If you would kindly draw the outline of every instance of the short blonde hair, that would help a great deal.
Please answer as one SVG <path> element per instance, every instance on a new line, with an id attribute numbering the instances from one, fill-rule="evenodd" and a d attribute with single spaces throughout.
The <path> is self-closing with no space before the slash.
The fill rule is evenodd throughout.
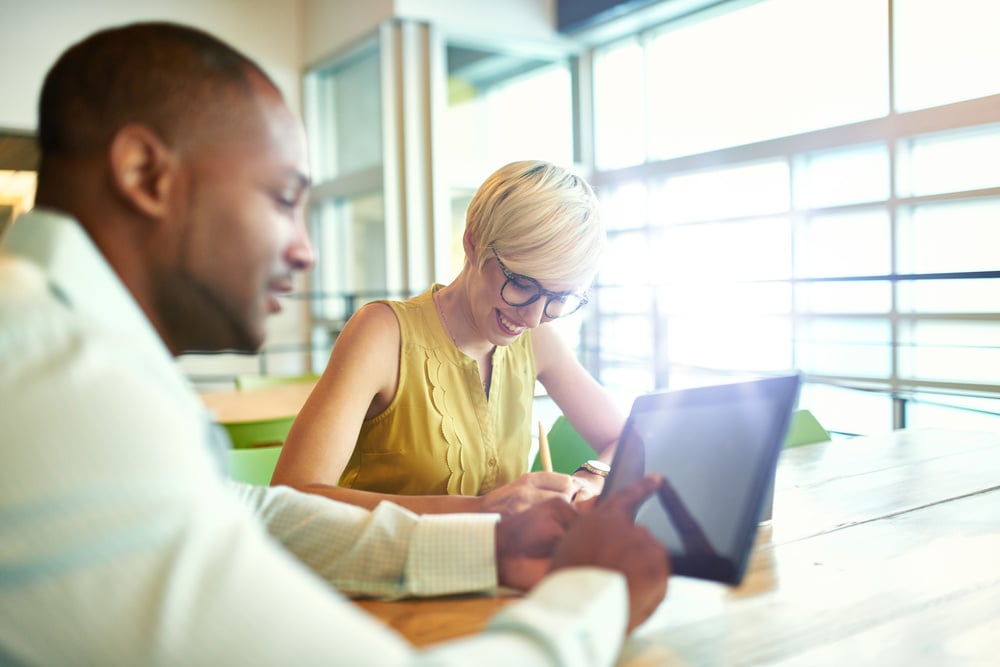
<path id="1" fill-rule="evenodd" d="M 466 231 L 475 245 L 475 256 L 470 260 L 479 269 L 492 257 L 492 247 L 511 271 L 539 279 L 584 286 L 593 279 L 606 243 L 606 236 L 597 199 L 590 185 L 582 178 L 561 167 L 542 161 L 520 161 L 505 165 L 491 175 L 478 189 L 467 210 Z"/>

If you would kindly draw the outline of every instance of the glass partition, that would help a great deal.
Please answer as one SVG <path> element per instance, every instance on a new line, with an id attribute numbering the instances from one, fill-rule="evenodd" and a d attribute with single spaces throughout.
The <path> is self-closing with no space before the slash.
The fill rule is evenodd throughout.
<path id="1" fill-rule="evenodd" d="M 357 53 L 353 54 L 328 66 L 311 71 L 305 77 L 306 120 L 309 131 L 314 182 L 320 183 L 382 165 L 382 110 L 380 88 L 380 69 L 378 52 L 374 44 Z"/>
<path id="2" fill-rule="evenodd" d="M 458 274 L 464 260 L 461 240 L 465 225 L 465 210 L 476 189 L 493 171 L 510 162 L 528 159 L 541 159 L 570 167 L 573 161 L 573 125 L 572 84 L 568 60 L 506 50 L 496 50 L 454 42 L 447 46 L 448 99 L 442 124 L 442 152 L 441 171 L 449 193 L 451 216 L 451 261 L 452 275 Z M 453 276 L 441 276 L 442 281 Z"/>
<path id="3" fill-rule="evenodd" d="M 309 300 L 312 322 L 310 338 L 314 354 L 313 371 L 321 371 L 329 349 L 346 321 L 364 301 L 386 296 L 388 272 L 383 168 L 384 164 L 382 78 L 379 41 L 376 37 L 353 51 L 306 73 L 304 81 L 304 109 L 314 181 L 310 200 L 310 229 L 317 259 L 310 278 Z"/>

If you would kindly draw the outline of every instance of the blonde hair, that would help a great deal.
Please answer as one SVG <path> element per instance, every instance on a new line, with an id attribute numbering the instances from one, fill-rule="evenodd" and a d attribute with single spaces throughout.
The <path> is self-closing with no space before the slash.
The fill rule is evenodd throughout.
<path id="1" fill-rule="evenodd" d="M 599 204 L 593 190 L 585 180 L 563 168 L 543 161 L 520 161 L 505 165 L 491 175 L 478 189 L 467 210 L 466 230 L 475 245 L 474 265 L 480 269 L 492 256 L 492 247 L 510 270 L 542 280 L 584 285 L 593 279 L 606 243 L 605 231 L 601 220 Z"/>

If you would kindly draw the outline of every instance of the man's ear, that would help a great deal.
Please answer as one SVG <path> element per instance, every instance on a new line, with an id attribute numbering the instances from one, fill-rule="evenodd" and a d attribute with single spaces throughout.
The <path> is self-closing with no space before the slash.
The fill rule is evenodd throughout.
<path id="1" fill-rule="evenodd" d="M 143 215 L 154 218 L 162 218 L 166 213 L 169 200 L 168 195 L 173 176 L 174 157 L 172 152 L 152 130 L 142 124 L 128 124 L 119 129 L 113 137 L 110 147 L 110 160 L 112 184 L 115 190 L 122 198 Z"/>

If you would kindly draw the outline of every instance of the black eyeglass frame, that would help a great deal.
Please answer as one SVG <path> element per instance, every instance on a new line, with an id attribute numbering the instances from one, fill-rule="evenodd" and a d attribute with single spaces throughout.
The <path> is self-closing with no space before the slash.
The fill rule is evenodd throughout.
<path id="1" fill-rule="evenodd" d="M 579 310 L 590 301 L 586 293 L 581 294 L 574 291 L 556 292 L 544 289 L 539 281 L 529 276 L 515 273 L 509 270 L 500 258 L 494 246 L 490 245 L 490 249 L 506 279 L 500 290 L 501 299 L 508 305 L 515 307 L 524 307 L 534 303 L 543 296 L 547 297 L 543 312 L 546 317 L 551 320 L 571 315 Z M 517 303 L 510 301 L 505 294 L 505 290 L 511 282 L 518 283 L 527 283 L 535 288 L 535 294 L 523 302 Z M 554 315 L 549 313 L 549 306 L 554 300 L 563 303 L 569 295 L 579 298 L 579 304 L 570 311 L 558 313 Z"/>

